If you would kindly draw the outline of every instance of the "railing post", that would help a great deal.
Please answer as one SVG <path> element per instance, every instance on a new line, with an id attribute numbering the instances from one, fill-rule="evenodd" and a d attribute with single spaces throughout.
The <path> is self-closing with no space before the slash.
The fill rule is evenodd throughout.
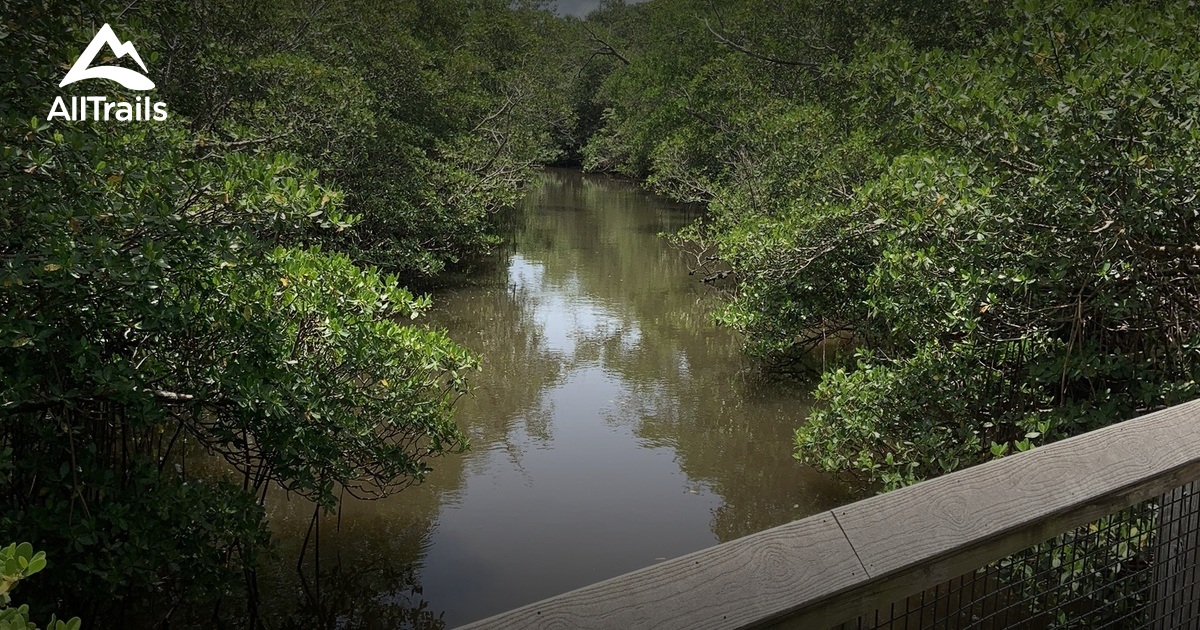
<path id="1" fill-rule="evenodd" d="M 1156 534 L 1152 597 L 1154 630 L 1194 629 L 1200 628 L 1200 543 L 1200 488 L 1196 482 L 1190 482 L 1162 495 Z"/>

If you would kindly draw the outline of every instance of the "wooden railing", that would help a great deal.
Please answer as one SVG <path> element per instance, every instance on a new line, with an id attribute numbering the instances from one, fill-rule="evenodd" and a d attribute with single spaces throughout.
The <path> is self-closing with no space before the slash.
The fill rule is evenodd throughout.
<path id="1" fill-rule="evenodd" d="M 877 610 L 1055 536 L 1200 478 L 1200 401 L 1194 401 L 851 504 L 518 608 L 465 626 L 473 630 L 602 629 L 732 629 L 766 627 L 827 628 Z"/>

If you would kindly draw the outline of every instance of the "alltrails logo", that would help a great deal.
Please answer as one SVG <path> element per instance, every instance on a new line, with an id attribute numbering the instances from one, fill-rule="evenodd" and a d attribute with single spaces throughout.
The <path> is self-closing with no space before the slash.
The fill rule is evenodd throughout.
<path id="1" fill-rule="evenodd" d="M 144 72 L 148 70 L 132 42 L 121 42 L 109 25 L 104 24 L 60 83 L 60 87 L 90 79 L 107 79 L 118 83 L 127 89 L 142 91 L 153 89 L 156 84 L 143 74 L 123 67 L 103 65 L 95 66 L 91 65 L 106 44 L 117 58 L 129 55 Z M 132 103 L 121 101 L 110 101 L 104 96 L 72 96 L 67 100 L 60 96 L 54 99 L 47 121 L 59 117 L 72 121 L 100 120 L 133 121 L 166 120 L 168 113 L 164 102 L 152 103 L 149 97 L 138 98 Z"/>

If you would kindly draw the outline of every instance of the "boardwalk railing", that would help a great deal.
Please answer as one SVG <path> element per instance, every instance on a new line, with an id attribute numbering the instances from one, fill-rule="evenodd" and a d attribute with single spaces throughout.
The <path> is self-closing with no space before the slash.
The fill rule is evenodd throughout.
<path id="1" fill-rule="evenodd" d="M 1061 627 L 1200 628 L 1200 564 L 1197 557 L 1200 504 L 1189 483 L 1200 478 L 1200 401 L 1194 401 L 858 502 L 579 589 L 468 625 L 472 629 L 732 629 L 766 627 L 809 628 L 1057 628 Z"/>

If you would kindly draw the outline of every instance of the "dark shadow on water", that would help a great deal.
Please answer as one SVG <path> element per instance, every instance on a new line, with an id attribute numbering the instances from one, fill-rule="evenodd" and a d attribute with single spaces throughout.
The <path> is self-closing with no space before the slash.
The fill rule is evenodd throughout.
<path id="1" fill-rule="evenodd" d="M 295 609 L 274 619 L 268 617 L 260 618 L 261 627 L 267 630 L 439 630 L 446 628 L 444 613 L 433 610 L 422 596 L 422 590 L 412 568 L 397 568 L 379 560 L 368 564 L 338 563 L 315 576 L 307 576 L 301 580 L 304 597 Z"/>

